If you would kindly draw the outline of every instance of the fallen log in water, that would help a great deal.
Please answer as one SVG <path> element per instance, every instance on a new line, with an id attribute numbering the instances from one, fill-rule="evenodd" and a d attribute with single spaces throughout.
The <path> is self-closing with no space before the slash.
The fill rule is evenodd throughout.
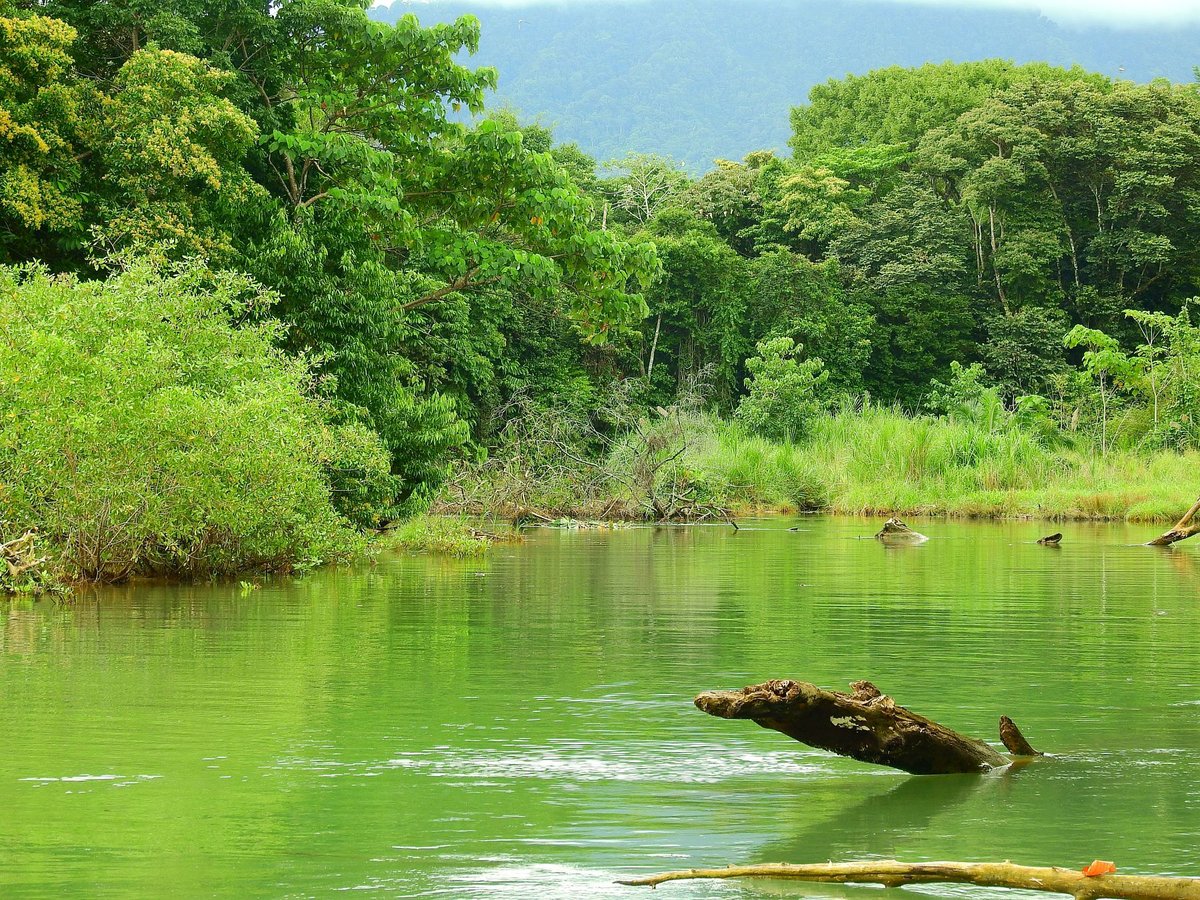
<path id="1" fill-rule="evenodd" d="M 1149 546 L 1168 546 L 1200 534 L 1200 521 L 1195 521 L 1200 513 L 1200 499 L 1198 499 L 1179 521 L 1168 531 L 1154 540 L 1149 542 Z"/>
<path id="2" fill-rule="evenodd" d="M 1010 760 L 982 741 L 959 733 L 899 706 L 868 681 L 854 682 L 855 694 L 828 691 L 806 682 L 776 680 L 734 691 L 709 691 L 696 696 L 694 704 L 707 714 L 726 719 L 749 719 L 766 728 L 774 729 L 800 742 L 862 761 L 889 766 L 914 774 L 979 773 L 1010 764 Z M 1038 755 L 1007 716 L 1001 722 L 1001 734 L 1009 750 L 1020 756 Z"/>
<path id="3" fill-rule="evenodd" d="M 909 864 L 896 861 L 868 861 L 836 864 L 797 865 L 784 863 L 668 872 L 642 878 L 623 880 L 619 884 L 653 887 L 669 881 L 694 879 L 779 878 L 822 883 L 868 883 L 894 887 L 910 884 L 955 883 L 1069 894 L 1080 900 L 1111 898 L 1118 900 L 1200 900 L 1200 879 L 1192 878 L 1109 874 L 1090 876 L 1073 869 L 1022 866 L 1009 863 L 930 862 Z M 1098 866 L 1102 870 L 1112 871 L 1112 866 Z"/>

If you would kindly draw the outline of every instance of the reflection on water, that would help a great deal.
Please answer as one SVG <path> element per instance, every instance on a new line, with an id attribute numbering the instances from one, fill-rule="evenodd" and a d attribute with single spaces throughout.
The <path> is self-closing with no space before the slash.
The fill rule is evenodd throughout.
<path id="1" fill-rule="evenodd" d="M 896 552 L 868 539 L 877 523 L 806 518 L 796 533 L 782 520 L 745 528 L 642 529 L 599 533 L 534 532 L 526 544 L 469 562 L 400 556 L 366 567 L 271 584 L 245 595 L 235 586 L 135 586 L 97 592 L 73 605 L 0 603 L 0 895 L 105 897 L 143 895 L 291 897 L 370 889 L 388 896 L 599 897 L 638 895 L 612 882 L 631 873 L 729 862 L 816 861 L 870 857 L 992 859 L 1067 865 L 1114 858 L 1123 871 L 1200 873 L 1200 678 L 1193 664 L 1200 623 L 1200 581 L 1193 547 L 1161 552 L 1138 546 L 1145 529 L 1071 525 L 1061 550 L 1036 546 L 1037 524 L 921 523 L 930 542 Z M 694 693 L 775 677 L 802 678 L 835 687 L 867 676 L 911 708 L 993 741 L 999 714 L 1009 714 L 1051 759 L 992 776 L 917 778 L 828 756 L 748 723 L 711 720 L 690 706 Z M 868 889 L 754 883 L 679 883 L 663 889 L 678 897 L 848 896 Z"/>

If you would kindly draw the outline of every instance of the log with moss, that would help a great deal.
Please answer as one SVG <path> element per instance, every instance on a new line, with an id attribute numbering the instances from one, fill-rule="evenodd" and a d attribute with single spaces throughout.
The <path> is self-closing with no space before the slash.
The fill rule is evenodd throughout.
<path id="1" fill-rule="evenodd" d="M 904 522 L 894 517 L 887 520 L 880 531 L 875 535 L 876 539 L 885 543 L 908 544 L 918 544 L 927 541 L 928 537 L 912 529 Z"/>
<path id="2" fill-rule="evenodd" d="M 1016 865 L 1009 862 L 993 863 L 868 861 L 834 864 L 799 865 L 783 863 L 668 872 L 636 879 L 622 880 L 621 884 L 653 887 L 669 881 L 694 879 L 777 878 L 819 883 L 880 884 L 891 888 L 911 884 L 953 883 L 1069 894 L 1077 900 L 1112 898 L 1119 900 L 1200 900 L 1200 878 L 1112 874 L 1116 867 L 1095 863 L 1084 870 Z M 1093 870 L 1107 874 L 1088 875 Z"/>
<path id="3" fill-rule="evenodd" d="M 867 680 L 853 683 L 854 694 L 825 690 L 809 683 L 786 680 L 777 680 L 733 691 L 706 691 L 695 698 L 695 705 L 707 714 L 726 719 L 748 719 L 766 728 L 774 729 L 800 742 L 861 761 L 893 767 L 914 774 L 982 773 L 1008 764 L 1012 761 L 981 740 L 964 735 L 900 706 Z M 1017 756 L 1037 755 L 1009 718 L 1003 717 L 1001 731 L 1006 747 Z"/>

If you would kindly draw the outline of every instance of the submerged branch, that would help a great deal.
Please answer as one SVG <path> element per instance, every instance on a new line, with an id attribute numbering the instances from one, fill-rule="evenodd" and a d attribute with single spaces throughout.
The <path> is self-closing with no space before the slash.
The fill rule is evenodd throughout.
<path id="1" fill-rule="evenodd" d="M 1200 511 L 1200 499 L 1198 499 L 1179 521 L 1168 531 L 1148 544 L 1152 546 L 1168 546 L 1200 534 L 1200 523 L 1195 520 Z"/>
<path id="2" fill-rule="evenodd" d="M 1200 900 L 1200 878 L 1106 874 L 1090 877 L 1079 870 L 998 863 L 933 862 L 912 864 L 895 861 L 868 861 L 836 864 L 795 865 L 783 863 L 668 872 L 637 879 L 621 880 L 620 884 L 653 887 L 669 881 L 694 879 L 779 878 L 821 883 L 865 883 L 896 887 L 909 884 L 955 883 L 1069 894 L 1079 900 L 1110 898 L 1117 900 Z"/>

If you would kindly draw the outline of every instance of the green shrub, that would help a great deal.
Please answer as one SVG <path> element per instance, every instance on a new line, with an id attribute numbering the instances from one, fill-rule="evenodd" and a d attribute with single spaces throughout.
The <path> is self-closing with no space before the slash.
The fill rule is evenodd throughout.
<path id="1" fill-rule="evenodd" d="M 821 360 L 816 358 L 804 360 L 797 358 L 803 349 L 790 338 L 780 337 L 760 341 L 757 345 L 757 356 L 747 359 L 746 367 L 752 376 L 746 380 L 747 395 L 739 402 L 735 417 L 754 432 L 776 440 L 798 440 L 807 434 L 812 422 L 826 407 L 821 394 L 828 375 Z"/>
<path id="2" fill-rule="evenodd" d="M 388 460 L 377 438 L 362 426 L 334 425 L 328 407 L 318 399 L 306 360 L 287 357 L 277 350 L 278 325 L 246 323 L 258 318 L 271 299 L 245 277 L 214 274 L 195 263 L 166 272 L 142 262 L 102 282 L 51 276 L 39 268 L 0 268 L 0 515 L 11 532 L 36 528 L 58 555 L 62 568 L 71 577 L 113 581 L 135 573 L 218 574 L 250 569 L 290 570 L 353 551 L 361 539 L 334 503 L 330 481 L 338 482 L 343 512 L 367 521 L 371 499 L 388 493 Z"/>

